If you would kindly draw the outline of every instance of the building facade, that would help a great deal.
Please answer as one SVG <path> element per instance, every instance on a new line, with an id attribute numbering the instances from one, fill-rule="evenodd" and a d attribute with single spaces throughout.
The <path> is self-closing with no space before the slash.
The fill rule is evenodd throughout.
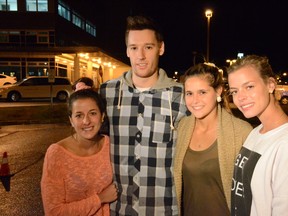
<path id="1" fill-rule="evenodd" d="M 72 8 L 63 0 L 0 0 L 0 19 L 2 20 L 0 24 L 0 73 L 17 77 L 17 80 L 21 80 L 29 76 L 41 76 L 45 75 L 69 77 L 72 82 L 80 77 L 85 76 L 92 78 L 97 86 L 104 81 L 115 78 L 119 76 L 130 68 L 130 66 L 114 58 L 109 54 L 99 48 L 97 42 L 97 30 L 95 25 Z"/>

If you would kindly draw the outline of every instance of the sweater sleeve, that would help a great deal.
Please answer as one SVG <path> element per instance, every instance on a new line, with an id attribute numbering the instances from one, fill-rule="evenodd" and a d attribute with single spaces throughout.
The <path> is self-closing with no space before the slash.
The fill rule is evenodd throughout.
<path id="1" fill-rule="evenodd" d="M 288 171 L 287 167 L 288 163 L 288 142 L 286 141 L 282 141 L 281 145 L 277 151 L 275 158 L 275 160 L 272 171 L 272 187 L 273 192 L 272 205 L 272 216 L 283 215 L 287 215 L 288 209 Z"/>
<path id="2" fill-rule="evenodd" d="M 45 156 L 43 167 L 43 172 L 41 182 L 41 191 L 44 210 L 46 216 L 54 215 L 61 215 L 65 216 L 70 215 L 94 215 L 101 206 L 101 202 L 97 194 L 91 196 L 81 200 L 72 202 L 66 202 L 65 195 L 66 194 L 65 187 L 65 182 L 61 177 L 64 171 L 61 165 L 64 161 L 61 161 L 61 154 L 59 157 L 59 153 L 52 148 L 48 148 L 47 152 Z"/>

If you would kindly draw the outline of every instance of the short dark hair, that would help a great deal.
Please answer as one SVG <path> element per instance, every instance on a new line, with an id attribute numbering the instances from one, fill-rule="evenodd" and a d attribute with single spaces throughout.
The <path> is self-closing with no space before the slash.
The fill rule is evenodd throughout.
<path id="1" fill-rule="evenodd" d="M 139 15 L 135 16 L 131 16 L 127 17 L 127 27 L 126 25 L 125 41 L 127 46 L 128 36 L 129 32 L 132 30 L 143 30 L 148 29 L 154 31 L 155 33 L 156 38 L 158 42 L 163 42 L 164 38 L 163 37 L 162 30 L 161 32 L 160 26 L 158 26 L 154 20 L 150 17 Z"/>
<path id="2" fill-rule="evenodd" d="M 68 114 L 71 118 L 72 114 L 72 109 L 73 103 L 79 99 L 85 99 L 89 98 L 93 100 L 94 100 L 97 105 L 99 109 L 102 114 L 105 114 L 105 107 L 103 101 L 101 97 L 95 90 L 91 89 L 81 89 L 83 90 L 79 90 L 71 94 L 70 98 L 69 96 L 68 107 Z"/>
<path id="3" fill-rule="evenodd" d="M 72 86 L 72 90 L 75 91 L 76 89 L 76 87 L 77 83 L 82 82 L 86 84 L 84 85 L 90 86 L 92 89 L 94 86 L 94 82 L 91 78 L 87 77 L 82 77 L 80 78 L 74 82 Z"/>

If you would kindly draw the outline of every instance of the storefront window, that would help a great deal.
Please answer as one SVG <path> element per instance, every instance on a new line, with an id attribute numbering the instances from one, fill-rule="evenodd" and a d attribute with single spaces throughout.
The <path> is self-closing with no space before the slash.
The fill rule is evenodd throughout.
<path id="1" fill-rule="evenodd" d="M 39 62 L 30 61 L 28 62 L 27 63 L 27 75 L 30 76 L 47 76 L 49 71 L 49 63 L 47 62 Z"/>
<path id="2" fill-rule="evenodd" d="M 9 65 L 5 66 L 0 65 L 0 73 L 3 74 L 14 77 L 16 77 L 18 81 L 21 79 L 20 73 L 21 69 L 20 66 L 13 66 Z"/>
<path id="3" fill-rule="evenodd" d="M 57 62 L 56 67 L 56 72 L 57 76 L 66 77 L 67 77 L 67 65 L 62 64 L 58 64 Z"/>

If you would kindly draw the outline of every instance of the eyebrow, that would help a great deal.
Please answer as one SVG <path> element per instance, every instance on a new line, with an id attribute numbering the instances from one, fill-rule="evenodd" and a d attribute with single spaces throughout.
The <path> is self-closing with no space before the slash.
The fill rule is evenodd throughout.
<path id="1" fill-rule="evenodd" d="M 156 44 L 152 42 L 150 43 L 144 43 L 144 46 L 150 45 L 151 46 L 156 46 Z M 132 43 L 134 44 L 130 44 L 127 46 L 139 46 L 139 44 L 138 44 Z"/>
<path id="2" fill-rule="evenodd" d="M 250 83 L 255 83 L 255 81 L 248 81 L 240 85 L 243 86 L 248 85 Z M 238 89 L 235 87 L 230 87 L 230 86 L 229 84 L 229 89 Z"/>

